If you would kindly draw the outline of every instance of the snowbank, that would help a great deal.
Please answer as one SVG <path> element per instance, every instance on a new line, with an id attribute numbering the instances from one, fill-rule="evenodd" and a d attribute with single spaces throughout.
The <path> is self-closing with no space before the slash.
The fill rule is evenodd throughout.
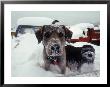
<path id="1" fill-rule="evenodd" d="M 89 23 L 82 23 L 78 24 L 75 25 L 71 26 L 70 25 L 70 29 L 73 33 L 72 38 L 77 39 L 80 37 L 87 37 L 87 30 L 88 32 L 87 28 L 94 28 L 94 25 Z M 85 35 L 83 33 L 84 31 Z"/>
<path id="2" fill-rule="evenodd" d="M 70 29 L 73 33 L 72 38 L 77 39 L 80 37 L 84 37 L 83 31 L 80 27 L 76 26 L 71 26 Z"/>
<path id="3" fill-rule="evenodd" d="M 37 40 L 34 34 L 30 34 L 28 33 L 26 34 L 25 34 L 16 39 L 17 38 L 12 39 L 12 53 L 11 51 L 12 55 L 11 57 L 12 59 L 12 76 L 23 77 L 35 76 L 39 77 L 39 76 L 43 77 L 47 76 L 45 77 L 58 76 L 62 76 L 62 75 L 58 73 L 58 68 L 56 65 L 56 70 L 46 71 L 44 70 L 43 65 L 43 47 L 42 43 L 40 44 L 38 44 Z M 96 76 L 98 75 L 99 76 L 99 59 L 100 55 L 99 51 L 100 47 L 98 46 L 93 45 L 91 44 L 95 48 L 96 52 L 96 57 L 94 67 L 90 68 L 92 66 L 82 65 L 85 66 L 81 68 L 83 68 L 82 71 L 83 74 L 80 73 L 79 75 L 78 74 L 77 72 L 72 72 L 67 68 L 66 72 L 66 76 L 82 76 L 86 76 L 86 74 L 83 72 L 88 72 L 87 75 L 88 77 L 88 73 L 90 73 L 90 76 Z M 83 43 L 79 42 L 71 45 L 78 46 L 82 46 L 86 44 L 90 44 L 85 42 Z M 98 73 L 96 74 L 95 70 L 96 71 L 98 71 Z M 52 64 L 51 67 L 53 67 Z M 18 44 L 17 46 L 15 45 Z M 89 69 L 91 70 L 88 70 Z"/>
<path id="4" fill-rule="evenodd" d="M 62 76 L 64 75 L 59 74 L 59 70 L 57 66 L 53 66 L 51 64 L 51 71 L 45 71 L 43 67 L 44 62 L 43 59 L 43 47 L 42 43 L 38 44 L 38 42 L 36 38 L 35 34 L 27 33 L 25 34 L 23 34 L 18 37 L 11 40 L 11 52 L 12 50 L 11 55 L 11 60 L 12 58 L 11 63 L 12 63 L 11 68 L 12 72 L 12 76 L 17 77 L 25 77 L 23 76 L 27 77 L 31 76 L 44 77 Z M 78 76 L 76 77 L 81 76 L 99 76 L 100 68 L 100 46 L 97 46 L 89 43 L 83 42 L 79 42 L 72 44 L 71 42 L 71 45 L 72 45 L 76 47 L 80 47 L 84 45 L 88 45 L 87 44 L 91 45 L 95 48 L 96 54 L 95 63 L 92 65 L 84 64 L 82 68 L 81 69 L 81 73 L 75 72 L 71 72 L 67 67 L 66 71 L 66 75 L 65 76 L 75 76 L 73 77 Z M 71 37 L 78 38 L 80 36 L 82 36 L 82 33 L 85 28 L 85 31 L 88 26 L 91 27 L 93 27 L 93 25 L 89 26 L 89 23 L 87 26 L 82 24 L 78 24 L 80 25 L 70 26 L 70 30 L 74 31 L 73 32 L 73 36 Z M 21 23 L 19 22 L 23 20 L 26 18 L 19 20 L 18 24 Z M 70 43 L 68 43 L 66 44 L 70 44 Z M 52 68 L 54 67 L 54 69 Z M 39 24 L 40 26 L 40 23 Z"/>
<path id="5" fill-rule="evenodd" d="M 81 28 L 81 29 L 90 28 L 94 28 L 94 25 L 90 23 L 79 23 L 81 24 L 77 24 L 75 25 Z"/>
<path id="6" fill-rule="evenodd" d="M 37 26 L 48 25 L 52 24 L 53 20 L 53 19 L 45 17 L 25 17 L 18 19 L 17 24 L 18 25 L 33 25 Z"/>
<path id="7" fill-rule="evenodd" d="M 100 28 L 98 27 L 94 27 L 94 30 L 100 30 Z"/>

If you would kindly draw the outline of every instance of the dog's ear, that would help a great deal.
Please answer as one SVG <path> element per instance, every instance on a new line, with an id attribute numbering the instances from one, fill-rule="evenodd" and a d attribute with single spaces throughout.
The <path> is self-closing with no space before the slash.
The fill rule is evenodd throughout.
<path id="1" fill-rule="evenodd" d="M 43 39 L 43 28 L 41 26 L 39 29 L 35 31 L 36 38 L 38 39 L 38 45 Z"/>
<path id="2" fill-rule="evenodd" d="M 65 38 L 67 39 L 71 39 L 72 37 L 73 32 L 68 29 L 68 28 L 63 25 L 62 27 L 65 31 Z"/>

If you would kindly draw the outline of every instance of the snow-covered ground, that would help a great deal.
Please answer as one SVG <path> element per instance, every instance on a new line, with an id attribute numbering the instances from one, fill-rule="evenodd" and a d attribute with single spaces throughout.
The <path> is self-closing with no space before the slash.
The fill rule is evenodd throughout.
<path id="1" fill-rule="evenodd" d="M 91 28 L 89 29 L 94 28 L 96 30 L 100 29 L 98 28 L 100 27 L 94 27 L 94 25 L 90 23 L 80 23 L 75 25 L 69 26 L 68 25 L 69 29 L 73 32 L 72 38 L 77 39 L 80 37 L 87 37 L 87 33 L 88 29 L 86 28 Z M 86 35 L 83 34 L 84 32 L 85 34 Z"/>
<path id="2" fill-rule="evenodd" d="M 17 25 L 38 25 L 36 26 L 48 25 L 52 23 L 54 19 L 49 18 L 45 17 L 23 17 L 19 19 L 18 18 Z"/>
<path id="3" fill-rule="evenodd" d="M 42 43 L 38 44 L 37 40 L 34 34 L 33 34 L 28 33 L 24 34 L 18 37 L 11 40 L 11 64 L 12 62 L 11 68 L 11 72 L 12 76 L 17 77 L 45 77 L 62 76 L 64 75 L 59 74 L 58 71 L 59 71 L 57 67 L 58 66 L 52 66 L 51 64 L 51 69 L 53 70 L 49 71 L 45 71 L 43 67 L 43 47 Z M 99 76 L 100 74 L 100 46 L 98 46 L 91 44 L 95 49 L 96 53 L 95 57 L 96 55 L 95 61 L 93 65 L 90 65 L 84 64 L 81 69 L 81 73 L 72 71 L 70 71 L 67 67 L 66 71 L 66 75 L 64 76 L 80 77 L 85 76 L 89 77 L 87 76 Z M 90 44 L 91 43 L 82 42 L 78 42 L 71 45 L 78 46 L 82 46 L 86 44 Z M 54 69 L 52 68 L 55 67 Z"/>

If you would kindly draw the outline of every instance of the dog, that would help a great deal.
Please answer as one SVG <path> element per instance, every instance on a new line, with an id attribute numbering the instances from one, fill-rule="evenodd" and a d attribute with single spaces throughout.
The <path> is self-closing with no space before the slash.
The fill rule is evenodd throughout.
<path id="1" fill-rule="evenodd" d="M 70 39 L 72 36 L 72 31 L 71 31 L 63 25 L 44 25 L 44 26 L 35 32 L 36 38 L 38 39 L 38 43 L 42 43 L 40 42 L 42 41 L 44 48 L 43 52 L 44 66 L 45 70 L 49 70 L 50 68 L 50 64 L 57 64 L 59 67 L 61 71 L 61 74 L 65 74 L 66 66 L 66 56 L 65 47 L 65 43 L 66 39 Z"/>
<path id="2" fill-rule="evenodd" d="M 66 45 L 68 46 L 65 46 L 66 52 L 66 58 L 67 64 L 66 62 L 67 66 L 68 67 L 69 67 L 71 71 L 74 67 L 75 70 L 80 71 L 81 67 L 84 63 L 93 64 L 94 63 L 95 55 L 95 48 L 94 50 L 93 46 L 89 45 L 85 45 L 82 47 L 75 47 L 70 45 Z"/>

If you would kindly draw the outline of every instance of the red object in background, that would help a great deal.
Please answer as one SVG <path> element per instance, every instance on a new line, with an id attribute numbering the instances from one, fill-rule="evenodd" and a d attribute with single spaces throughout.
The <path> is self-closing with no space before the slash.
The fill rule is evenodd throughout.
<path id="1" fill-rule="evenodd" d="M 85 38 L 81 37 L 79 39 L 80 42 L 89 42 L 89 37 Z"/>
<path id="2" fill-rule="evenodd" d="M 89 29 L 91 28 L 88 28 L 87 37 L 86 38 L 82 37 L 79 37 L 79 39 L 70 39 L 66 41 L 73 43 L 78 42 L 86 42 L 93 43 L 100 44 L 100 30 L 94 30 L 93 28 Z"/>

